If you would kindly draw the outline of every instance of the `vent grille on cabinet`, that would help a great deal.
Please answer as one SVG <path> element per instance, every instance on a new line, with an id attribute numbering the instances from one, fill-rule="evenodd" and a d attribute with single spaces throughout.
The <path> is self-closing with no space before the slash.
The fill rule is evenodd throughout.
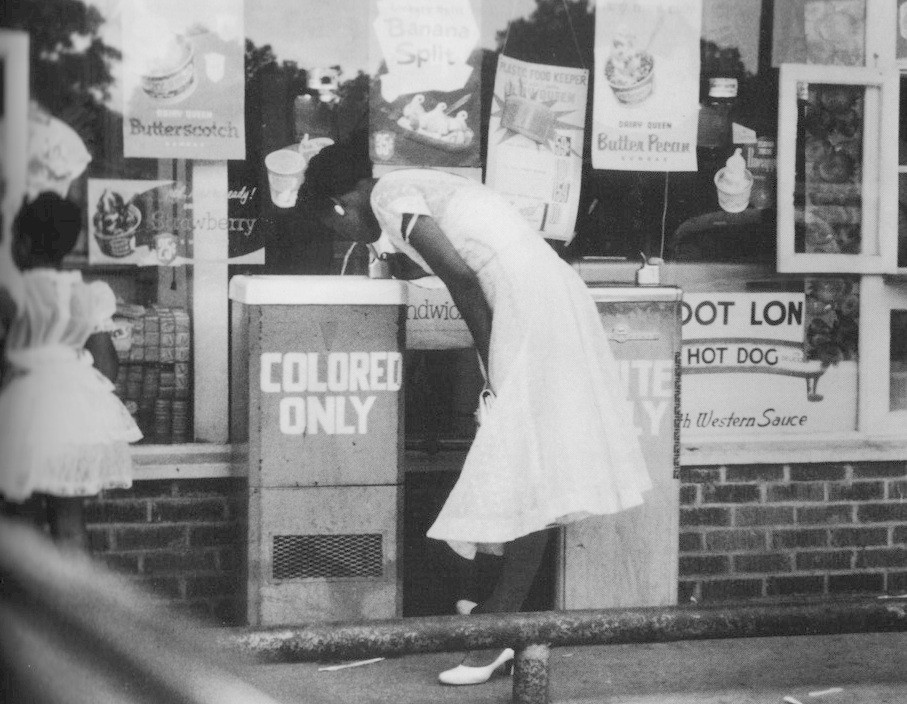
<path id="1" fill-rule="evenodd" d="M 336 535 L 291 535 L 273 536 L 272 578 L 276 580 L 290 579 L 379 578 L 383 577 L 383 547 L 381 534 L 340 534 Z"/>

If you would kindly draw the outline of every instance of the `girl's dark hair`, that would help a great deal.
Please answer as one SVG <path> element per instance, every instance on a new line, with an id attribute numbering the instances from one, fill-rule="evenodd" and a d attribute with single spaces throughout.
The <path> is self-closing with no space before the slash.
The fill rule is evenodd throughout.
<path id="1" fill-rule="evenodd" d="M 58 266 L 75 245 L 81 229 L 82 219 L 82 211 L 78 205 L 52 192 L 43 192 L 31 201 L 25 202 L 17 214 L 13 223 L 14 250 L 17 265 L 22 269 L 46 265 Z"/>
<path id="2" fill-rule="evenodd" d="M 359 181 L 372 175 L 368 146 L 368 135 L 356 133 L 347 142 L 334 144 L 324 148 L 309 161 L 305 171 L 303 188 L 311 197 L 318 199 L 341 195 L 354 189 Z"/>

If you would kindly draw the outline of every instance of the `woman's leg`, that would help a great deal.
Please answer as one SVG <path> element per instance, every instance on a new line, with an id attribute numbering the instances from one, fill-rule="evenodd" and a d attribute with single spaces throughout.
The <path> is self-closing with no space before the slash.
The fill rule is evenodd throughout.
<path id="1" fill-rule="evenodd" d="M 67 497 L 47 496 L 47 516 L 52 537 L 61 544 L 83 550 L 87 549 L 87 534 L 84 523 L 83 512 L 83 499 L 79 497 Z"/>
<path id="2" fill-rule="evenodd" d="M 522 607 L 529 593 L 542 561 L 551 533 L 548 529 L 520 537 L 505 545 L 503 560 L 500 574 L 489 597 L 476 607 L 471 613 L 507 613 L 518 612 Z M 469 651 L 462 663 L 469 666 L 481 666 L 494 659 L 500 651 Z"/>
<path id="3" fill-rule="evenodd" d="M 505 545 L 500 575 L 490 595 L 472 613 L 495 613 L 518 612 L 525 601 L 540 567 L 550 536 L 550 530 L 543 530 L 520 537 Z"/>

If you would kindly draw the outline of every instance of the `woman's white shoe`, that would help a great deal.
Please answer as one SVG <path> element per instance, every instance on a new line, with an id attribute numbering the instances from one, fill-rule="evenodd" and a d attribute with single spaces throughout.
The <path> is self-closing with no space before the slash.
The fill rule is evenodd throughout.
<path id="1" fill-rule="evenodd" d="M 474 609 L 478 604 L 474 601 L 466 599 L 461 599 L 456 602 L 455 607 L 456 613 L 459 615 L 470 615 Z"/>
<path id="2" fill-rule="evenodd" d="M 505 648 L 494 661 L 484 666 L 469 666 L 461 664 L 453 668 L 440 673 L 438 678 L 440 683 L 448 685 L 468 685 L 481 684 L 487 682 L 497 669 L 512 661 L 514 657 L 514 651 L 509 648 Z"/>

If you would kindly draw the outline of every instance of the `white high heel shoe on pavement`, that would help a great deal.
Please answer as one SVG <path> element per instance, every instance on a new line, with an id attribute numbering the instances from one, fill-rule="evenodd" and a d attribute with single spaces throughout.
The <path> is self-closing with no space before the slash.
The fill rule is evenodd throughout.
<path id="1" fill-rule="evenodd" d="M 487 665 L 483 666 L 469 666 L 461 664 L 453 668 L 440 673 L 438 679 L 441 684 L 457 686 L 481 684 L 487 682 L 496 671 L 509 665 L 514 657 L 514 649 L 506 648 L 499 654 L 497 658 Z"/>
<path id="2" fill-rule="evenodd" d="M 472 600 L 466 599 L 461 599 L 456 602 L 455 607 L 456 613 L 459 615 L 470 615 L 474 609 L 478 604 Z"/>

